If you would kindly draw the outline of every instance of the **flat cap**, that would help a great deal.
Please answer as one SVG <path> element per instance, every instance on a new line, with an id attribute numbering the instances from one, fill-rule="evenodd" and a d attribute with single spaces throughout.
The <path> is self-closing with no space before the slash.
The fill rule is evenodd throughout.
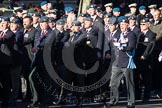
<path id="1" fill-rule="evenodd" d="M 153 8 L 157 8 L 157 4 L 153 4 L 148 6 L 149 9 Z"/>
<path id="2" fill-rule="evenodd" d="M 114 8 L 113 7 L 113 12 L 120 12 L 120 8 L 118 7 Z"/>
<path id="3" fill-rule="evenodd" d="M 88 21 L 94 22 L 93 21 L 93 19 L 91 17 L 87 17 L 83 20 Z"/>
<path id="4" fill-rule="evenodd" d="M 108 23 L 109 24 L 117 24 L 118 23 L 118 19 L 115 17 L 111 17 Z"/>
<path id="5" fill-rule="evenodd" d="M 104 16 L 104 18 L 112 17 L 112 13 L 106 13 Z"/>
<path id="6" fill-rule="evenodd" d="M 72 25 L 73 26 L 81 26 L 81 22 L 79 21 L 74 21 Z"/>
<path id="7" fill-rule="evenodd" d="M 42 1 L 40 4 L 40 6 L 42 6 L 49 3 L 47 2 L 49 1 Z"/>
<path id="8" fill-rule="evenodd" d="M 65 23 L 66 22 L 62 19 L 61 19 L 57 21 L 56 24 L 57 25 L 64 25 Z"/>
<path id="9" fill-rule="evenodd" d="M 140 23 L 146 23 L 150 21 L 149 18 L 142 18 L 144 19 L 140 20 Z"/>
<path id="10" fill-rule="evenodd" d="M 123 16 L 119 16 L 121 17 L 118 17 L 118 21 L 119 23 L 123 22 L 128 23 L 129 22 L 127 17 Z"/>
<path id="11" fill-rule="evenodd" d="M 15 18 L 11 20 L 10 23 L 19 24 L 20 24 L 20 19 L 16 18 Z"/>
<path id="12" fill-rule="evenodd" d="M 138 18 L 134 15 L 133 15 L 129 17 L 128 20 L 136 20 Z"/>
<path id="13" fill-rule="evenodd" d="M 129 8 L 133 7 L 137 7 L 137 3 L 132 3 L 128 5 Z"/>
<path id="14" fill-rule="evenodd" d="M 71 7 L 65 7 L 65 11 L 69 13 L 70 12 L 75 10 Z"/>
<path id="15" fill-rule="evenodd" d="M 139 10 L 146 10 L 146 6 L 141 6 L 140 5 Z"/>
<path id="16" fill-rule="evenodd" d="M 39 23 L 46 22 L 48 22 L 49 18 L 45 16 L 42 16 L 39 21 Z"/>
<path id="17" fill-rule="evenodd" d="M 113 3 L 108 3 L 103 6 L 105 7 L 113 7 Z"/>

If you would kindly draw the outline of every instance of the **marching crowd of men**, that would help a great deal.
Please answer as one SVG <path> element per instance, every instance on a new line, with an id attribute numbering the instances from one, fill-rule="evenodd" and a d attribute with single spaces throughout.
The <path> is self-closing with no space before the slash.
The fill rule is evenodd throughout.
<path id="1" fill-rule="evenodd" d="M 21 9 L 17 9 L 13 15 L 9 17 L 0 16 L 0 91 L 1 107 L 6 108 L 10 105 L 16 105 L 16 100 L 21 97 L 23 97 L 21 91 L 21 76 L 26 80 L 26 91 L 25 98 L 22 100 L 33 102 L 26 107 L 33 108 L 39 101 L 44 107 L 48 107 L 51 98 L 39 84 L 36 84 L 37 80 L 34 74 L 36 72 L 49 83 L 54 83 L 54 82 L 49 76 L 45 67 L 43 51 L 46 44 L 53 40 L 51 51 L 51 61 L 56 70 L 58 75 L 66 82 L 71 85 L 83 87 L 88 86 L 98 81 L 107 70 L 111 73 L 110 82 L 106 90 L 97 89 L 92 92 L 89 91 L 85 93 L 73 93 L 76 95 L 78 102 L 78 106 L 82 106 L 82 98 L 87 97 L 94 101 L 94 97 L 110 89 L 110 101 L 108 106 L 105 102 L 103 107 L 113 106 L 117 104 L 119 100 L 121 79 L 125 81 L 128 100 L 127 108 L 135 108 L 135 100 L 141 99 L 145 103 L 149 103 L 149 99 L 151 98 L 151 91 L 156 90 L 160 92 L 162 91 L 161 69 L 162 63 L 162 8 L 157 8 L 156 4 L 148 6 L 150 12 L 147 13 L 147 6 L 139 6 L 135 3 L 129 4 L 130 12 L 122 14 L 120 7 L 113 7 L 113 3 L 104 4 L 105 10 L 104 12 L 94 4 L 89 5 L 86 7 L 87 13 L 76 16 L 72 7 L 65 7 L 65 15 L 62 17 L 58 17 L 57 10 L 51 8 L 51 4 L 46 1 L 40 2 L 41 11 L 29 14 Z M 95 73 L 91 74 L 86 73 L 84 74 L 77 74 L 71 71 L 66 67 L 62 58 L 62 51 L 63 47 L 68 47 L 75 42 L 74 55 L 75 62 L 80 69 L 87 70 L 92 68 L 97 61 L 99 61 L 99 68 Z M 62 94 L 62 98 L 66 97 L 69 92 L 73 92 L 64 89 Z M 62 91 L 62 87 L 55 84 L 55 88 L 59 91 Z M 141 94 L 144 86 L 144 90 L 143 95 Z M 66 104 L 62 102 L 59 102 L 59 104 Z"/>

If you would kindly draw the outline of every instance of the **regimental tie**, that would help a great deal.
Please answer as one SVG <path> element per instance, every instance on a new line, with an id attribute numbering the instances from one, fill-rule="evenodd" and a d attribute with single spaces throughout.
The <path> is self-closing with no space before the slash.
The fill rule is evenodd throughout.
<path id="1" fill-rule="evenodd" d="M 3 38 L 5 35 L 5 33 L 3 32 L 0 33 L 0 38 Z"/>
<path id="2" fill-rule="evenodd" d="M 111 32 L 109 38 L 111 41 L 113 37 L 113 32 Z"/>
<path id="3" fill-rule="evenodd" d="M 47 32 L 47 30 L 42 30 L 40 38 L 42 39 L 46 34 Z"/>

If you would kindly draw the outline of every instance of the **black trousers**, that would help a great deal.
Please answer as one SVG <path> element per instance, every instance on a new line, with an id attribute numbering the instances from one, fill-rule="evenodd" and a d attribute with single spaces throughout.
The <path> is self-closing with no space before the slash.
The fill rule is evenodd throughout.
<path id="1" fill-rule="evenodd" d="M 10 65 L 0 65 L 0 80 L 2 87 L 1 92 L 1 96 L 0 96 L 2 99 L 3 104 L 6 104 L 7 105 L 9 100 L 10 90 Z"/>
<path id="2" fill-rule="evenodd" d="M 142 84 L 143 84 L 145 88 L 144 91 L 144 95 L 143 99 L 149 99 L 150 97 L 150 93 L 152 86 L 151 88 L 152 82 L 152 71 L 150 63 L 149 65 L 150 61 L 151 60 L 138 60 L 136 61 L 137 65 L 137 68 L 134 73 L 135 91 L 136 89 L 135 93 L 136 91 L 135 95 L 136 93 L 136 98 L 141 98 L 141 92 L 142 92 L 141 88 Z"/>

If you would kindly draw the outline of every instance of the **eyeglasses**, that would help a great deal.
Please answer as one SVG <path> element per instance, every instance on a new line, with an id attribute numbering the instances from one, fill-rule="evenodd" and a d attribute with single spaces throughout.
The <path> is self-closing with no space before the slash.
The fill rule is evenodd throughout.
<path id="1" fill-rule="evenodd" d="M 139 24 L 142 25 L 147 25 L 145 24 Z"/>

